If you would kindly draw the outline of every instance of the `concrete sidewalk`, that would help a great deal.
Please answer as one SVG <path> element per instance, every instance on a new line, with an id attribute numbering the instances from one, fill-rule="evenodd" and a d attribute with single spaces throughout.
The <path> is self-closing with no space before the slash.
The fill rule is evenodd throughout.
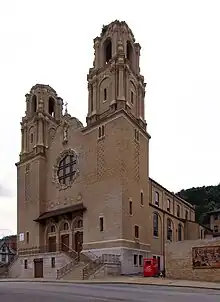
<path id="1" fill-rule="evenodd" d="M 0 279 L 0 282 L 45 282 L 52 283 L 50 282 L 64 283 L 87 284 L 126 284 L 147 285 L 164 286 L 177 287 L 200 288 L 205 289 L 209 289 L 220 290 L 220 283 L 208 282 L 195 281 L 183 280 L 174 280 L 163 278 L 155 278 L 133 277 L 129 277 L 122 276 L 118 277 L 108 277 L 100 279 L 84 280 L 65 280 L 43 279 Z"/>

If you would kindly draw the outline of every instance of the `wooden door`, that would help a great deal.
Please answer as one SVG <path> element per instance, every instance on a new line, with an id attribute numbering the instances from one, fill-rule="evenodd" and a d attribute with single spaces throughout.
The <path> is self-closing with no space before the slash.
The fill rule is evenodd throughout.
<path id="1" fill-rule="evenodd" d="M 48 252 L 56 252 L 56 236 L 51 236 L 53 237 L 49 237 L 48 242 Z"/>
<path id="2" fill-rule="evenodd" d="M 34 278 L 43 278 L 43 259 L 41 258 L 37 259 L 34 259 Z"/>
<path id="3" fill-rule="evenodd" d="M 67 234 L 63 235 L 62 234 L 61 239 L 62 251 L 68 252 L 69 250 L 69 235 Z"/>
<path id="4" fill-rule="evenodd" d="M 83 232 L 77 232 L 75 235 L 75 250 L 79 255 L 81 251 L 82 251 L 83 239 Z"/>

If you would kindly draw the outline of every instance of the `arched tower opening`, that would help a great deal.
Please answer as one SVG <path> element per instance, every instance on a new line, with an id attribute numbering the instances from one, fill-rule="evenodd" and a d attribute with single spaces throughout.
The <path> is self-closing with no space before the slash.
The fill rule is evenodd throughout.
<path id="1" fill-rule="evenodd" d="M 49 114 L 53 117 L 55 117 L 55 102 L 53 98 L 51 97 L 49 97 L 48 110 Z"/>
<path id="2" fill-rule="evenodd" d="M 107 63 L 111 60 L 112 56 L 112 43 L 110 38 L 107 38 L 107 39 L 104 44 L 104 53 L 105 63 Z"/>
<path id="3" fill-rule="evenodd" d="M 132 63 L 133 57 L 133 48 L 130 41 L 127 41 L 127 46 L 126 44 L 127 48 L 126 46 L 127 59 Z"/>
<path id="4" fill-rule="evenodd" d="M 37 109 L 37 99 L 36 95 L 33 95 L 31 102 L 31 107 L 32 115 L 36 113 Z"/>

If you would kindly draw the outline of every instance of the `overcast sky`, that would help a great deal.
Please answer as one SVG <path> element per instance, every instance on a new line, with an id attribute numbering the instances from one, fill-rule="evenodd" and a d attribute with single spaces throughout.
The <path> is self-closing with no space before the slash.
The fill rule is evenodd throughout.
<path id="1" fill-rule="evenodd" d="M 220 4 L 218 0 L 172 0 L 113 1 L 105 2 L 101 0 L 86 1 L 60 0 L 8 0 L 0 2 L 0 71 L 1 93 L 0 97 L 1 113 L 0 123 L 1 135 L 0 162 L 0 230 L 5 229 L 2 233 L 16 232 L 16 169 L 14 163 L 18 161 L 20 149 L 20 122 L 25 110 L 25 95 L 35 83 L 42 83 L 51 85 L 63 99 L 69 103 L 69 112 L 84 122 L 87 111 L 87 87 L 86 76 L 93 62 L 93 38 L 100 34 L 102 26 L 116 19 L 125 20 L 133 31 L 136 39 L 141 45 L 141 71 L 147 83 L 146 104 L 146 117 L 149 132 L 152 137 L 150 144 L 150 176 L 173 192 L 194 186 L 215 185 L 219 183 L 220 175 L 220 143 L 219 139 L 220 123 L 220 20 L 219 16 Z"/>

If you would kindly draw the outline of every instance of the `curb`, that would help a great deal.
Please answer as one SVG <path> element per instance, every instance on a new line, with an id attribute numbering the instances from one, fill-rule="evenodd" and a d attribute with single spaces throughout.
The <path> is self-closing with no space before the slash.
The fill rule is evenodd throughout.
<path id="1" fill-rule="evenodd" d="M 96 284 L 100 285 L 103 284 L 103 285 L 108 284 L 115 284 L 113 285 L 121 284 L 132 285 L 151 286 L 169 287 L 180 288 L 186 288 L 197 289 L 216 290 L 220 291 L 220 287 L 208 287 L 202 286 L 184 285 L 180 285 L 172 284 L 172 282 L 168 284 L 160 284 L 150 283 L 126 281 L 80 281 L 82 280 L 76 281 L 78 280 L 72 281 L 68 281 L 62 280 L 58 281 L 48 280 L 31 280 L 33 279 L 28 280 L 24 280 L 20 279 L 16 280 L 12 280 L 0 279 L 0 284 L 1 282 L 16 283 L 26 283 L 24 282 L 31 283 L 47 283 L 74 284 L 87 284 L 91 285 Z"/>

